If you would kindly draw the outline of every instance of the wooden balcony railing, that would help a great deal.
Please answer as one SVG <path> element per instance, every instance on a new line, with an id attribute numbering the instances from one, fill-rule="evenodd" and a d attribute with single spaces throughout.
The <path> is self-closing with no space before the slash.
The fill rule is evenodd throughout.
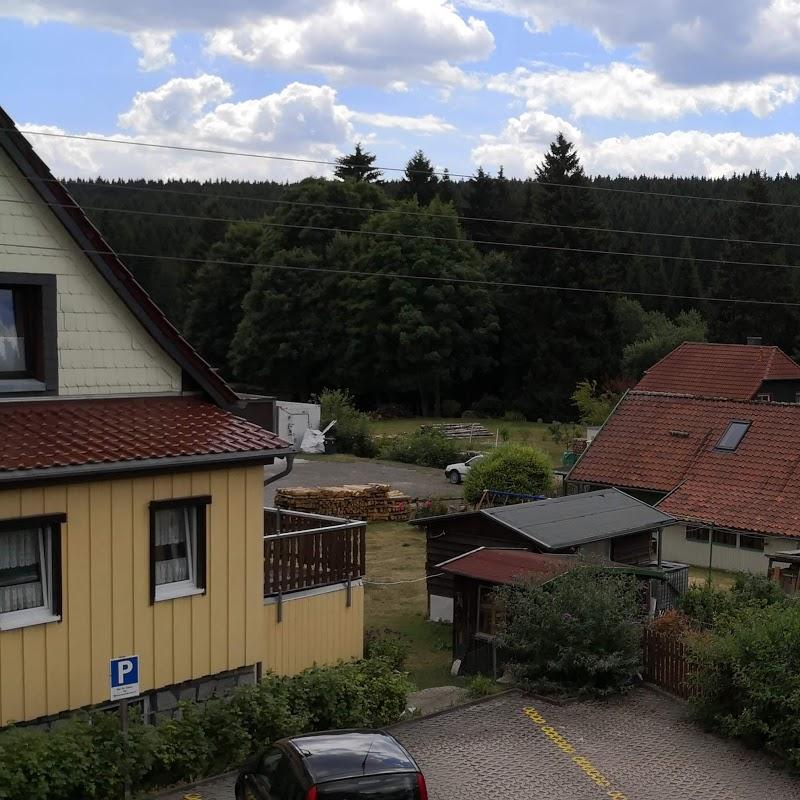
<path id="1" fill-rule="evenodd" d="M 365 539 L 366 523 L 298 512 L 290 512 L 264 508 L 265 529 L 264 542 L 264 597 L 281 596 L 288 593 L 340 583 L 348 583 L 363 576 L 365 568 Z"/>

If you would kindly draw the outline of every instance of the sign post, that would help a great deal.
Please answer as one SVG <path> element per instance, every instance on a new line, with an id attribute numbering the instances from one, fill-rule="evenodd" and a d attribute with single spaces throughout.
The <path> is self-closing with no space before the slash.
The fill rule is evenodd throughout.
<path id="1" fill-rule="evenodd" d="M 135 655 L 122 658 L 118 658 L 110 660 L 110 697 L 111 701 L 120 700 L 120 716 L 124 750 L 124 794 L 125 800 L 130 800 L 131 796 L 130 773 L 128 739 L 128 704 L 130 699 L 138 697 L 140 693 L 139 686 L 139 657 Z"/>

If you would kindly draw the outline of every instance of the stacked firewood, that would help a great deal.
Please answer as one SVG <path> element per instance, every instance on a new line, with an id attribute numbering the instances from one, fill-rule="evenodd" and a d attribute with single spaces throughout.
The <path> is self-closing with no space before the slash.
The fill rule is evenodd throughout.
<path id="1" fill-rule="evenodd" d="M 420 426 L 423 431 L 429 431 L 441 433 L 448 438 L 459 439 L 470 439 L 488 437 L 493 435 L 486 427 L 481 424 L 475 423 L 443 423 L 439 424 L 430 424 Z"/>
<path id="2" fill-rule="evenodd" d="M 356 485 L 278 488 L 275 495 L 275 504 L 278 508 L 367 521 L 408 520 L 410 513 L 410 497 L 386 484 L 369 484 L 367 485 Z"/>

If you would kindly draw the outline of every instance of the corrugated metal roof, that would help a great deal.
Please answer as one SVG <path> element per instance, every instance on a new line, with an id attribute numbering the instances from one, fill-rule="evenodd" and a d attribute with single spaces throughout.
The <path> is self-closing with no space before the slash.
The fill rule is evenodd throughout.
<path id="1" fill-rule="evenodd" d="M 673 517 L 646 504 L 616 489 L 611 488 L 596 491 L 528 503 L 484 509 L 481 513 L 520 533 L 546 549 L 555 550 L 667 526 L 675 522 Z"/>
<path id="2" fill-rule="evenodd" d="M 436 566 L 444 572 L 483 581 L 497 585 L 511 585 L 518 579 L 524 579 L 539 584 L 544 583 L 575 568 L 580 563 L 576 556 L 560 556 L 536 553 L 524 550 L 493 548 L 481 548 Z"/>

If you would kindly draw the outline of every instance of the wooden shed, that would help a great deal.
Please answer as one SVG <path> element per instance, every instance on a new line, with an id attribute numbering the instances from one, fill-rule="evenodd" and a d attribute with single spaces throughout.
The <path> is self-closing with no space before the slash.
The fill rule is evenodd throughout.
<path id="1" fill-rule="evenodd" d="M 454 578 L 452 574 L 437 569 L 437 565 L 482 547 L 519 549 L 548 554 L 575 554 L 602 562 L 660 566 L 659 544 L 661 529 L 675 523 L 674 518 L 616 489 L 610 488 L 597 491 L 538 501 L 425 518 L 413 522 L 426 529 L 429 615 L 430 620 L 453 621 Z"/>

